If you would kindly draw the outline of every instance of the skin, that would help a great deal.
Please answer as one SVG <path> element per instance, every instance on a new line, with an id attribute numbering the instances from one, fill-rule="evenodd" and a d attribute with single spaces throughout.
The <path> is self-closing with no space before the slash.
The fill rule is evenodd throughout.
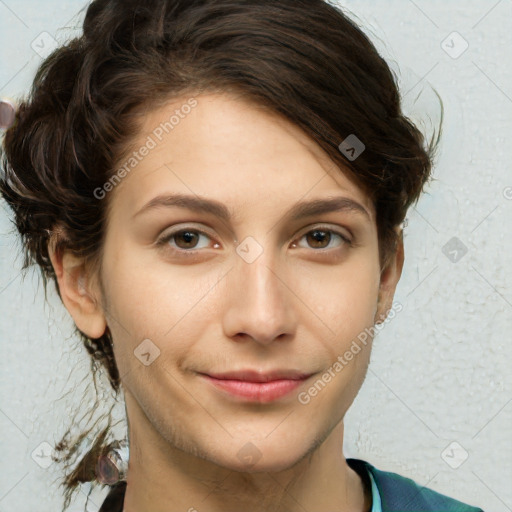
<path id="1" fill-rule="evenodd" d="M 298 392 L 308 390 L 349 347 L 358 334 L 382 320 L 389 310 L 404 261 L 402 239 L 390 264 L 384 269 L 379 268 L 377 230 L 374 206 L 314 142 L 287 120 L 234 96 L 211 93 L 197 96 L 198 105 L 139 163 L 107 197 L 110 207 L 100 274 L 93 274 L 80 260 L 67 253 L 50 252 L 63 300 L 79 329 L 94 339 L 110 328 L 125 398 L 129 428 L 130 456 L 124 511 L 181 512 L 237 512 L 241 510 L 283 512 L 336 510 L 349 512 L 370 510 L 371 498 L 343 455 L 343 418 L 365 379 L 371 348 L 371 341 L 305 406 L 297 400 Z M 195 372 L 220 372 L 247 368 L 265 370 L 283 368 L 316 373 L 294 392 L 271 403 L 247 402 L 222 393 Z M 149 200 L 164 192 L 189 194 L 219 200 L 237 215 L 228 223 L 212 215 L 174 207 L 158 207 L 133 217 Z M 296 202 L 335 196 L 348 197 L 362 204 L 369 217 L 349 211 L 330 212 L 298 221 L 288 220 L 285 214 Z M 141 147 L 154 129 L 186 101 L 183 97 L 147 114 L 135 146 Z M 236 252 L 238 245 L 248 237 L 253 237 L 264 252 L 250 264 Z M 145 366 L 133 353 L 145 338 L 161 353 Z M 157 238 L 183 228 L 205 231 L 194 238 L 175 237 L 157 248 Z M 353 246 L 332 233 L 316 240 L 307 234 L 317 227 L 335 230 L 353 241 Z M 238 452 L 243 448 L 254 456 L 252 467 Z"/>

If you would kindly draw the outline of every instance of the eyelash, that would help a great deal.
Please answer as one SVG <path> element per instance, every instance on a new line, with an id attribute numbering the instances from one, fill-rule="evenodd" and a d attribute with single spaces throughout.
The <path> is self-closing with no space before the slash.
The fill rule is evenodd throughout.
<path id="1" fill-rule="evenodd" d="M 198 229 L 185 227 L 165 235 L 159 239 L 155 244 L 158 247 L 168 246 L 172 253 L 178 253 L 196 255 L 203 249 L 194 249 L 188 250 L 179 248 L 169 247 L 168 243 L 178 234 L 186 232 L 191 232 L 195 234 L 203 235 L 212 238 L 205 232 Z M 328 233 L 336 235 L 340 237 L 344 243 L 338 249 L 341 249 L 345 245 L 351 247 L 355 244 L 348 237 L 337 231 L 328 228 L 324 226 L 317 226 L 302 234 L 299 239 L 300 240 L 306 236 L 316 231 L 320 231 L 323 233 Z M 314 252 L 324 253 L 332 251 L 337 249 L 316 249 L 312 248 Z"/>

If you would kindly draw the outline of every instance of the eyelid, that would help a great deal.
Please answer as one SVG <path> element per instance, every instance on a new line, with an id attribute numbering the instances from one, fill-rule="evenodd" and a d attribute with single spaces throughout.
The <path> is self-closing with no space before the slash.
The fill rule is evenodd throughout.
<path id="1" fill-rule="evenodd" d="M 173 226 L 171 230 L 165 232 L 156 239 L 155 245 L 159 246 L 167 244 L 170 239 L 177 234 L 186 231 L 190 231 L 198 233 L 200 235 L 204 235 L 213 240 L 213 235 L 203 228 L 195 227 L 193 223 L 183 223 L 183 225 L 178 224 Z M 196 249 L 187 250 L 181 249 L 180 252 L 186 252 L 191 253 L 195 251 L 200 251 L 201 249 L 194 250 Z"/>
<path id="2" fill-rule="evenodd" d="M 299 238 L 310 232 L 315 230 L 324 231 L 328 231 L 337 234 L 345 239 L 350 242 L 352 241 L 352 235 L 349 230 L 345 228 L 348 234 L 341 231 L 341 226 L 334 226 L 326 224 L 320 224 L 314 224 L 304 229 L 299 236 Z"/>
<path id="3" fill-rule="evenodd" d="M 211 237 L 214 235 L 208 231 L 208 228 L 205 228 L 203 224 L 198 224 L 187 222 L 189 223 L 179 223 L 174 225 L 164 232 L 160 237 L 167 237 L 174 234 L 187 230 L 196 232 L 207 235 Z"/>

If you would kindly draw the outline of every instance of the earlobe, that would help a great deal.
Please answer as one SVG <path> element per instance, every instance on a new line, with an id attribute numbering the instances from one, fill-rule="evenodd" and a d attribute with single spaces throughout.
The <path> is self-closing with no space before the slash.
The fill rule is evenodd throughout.
<path id="1" fill-rule="evenodd" d="M 71 315 L 78 329 L 92 339 L 100 338 L 104 333 L 107 326 L 105 315 L 99 299 L 99 290 L 93 287 L 92 280 L 88 275 L 82 259 L 76 257 L 65 251 L 55 251 L 53 247 L 49 246 L 49 256 L 56 274 L 59 291 L 63 304 Z"/>

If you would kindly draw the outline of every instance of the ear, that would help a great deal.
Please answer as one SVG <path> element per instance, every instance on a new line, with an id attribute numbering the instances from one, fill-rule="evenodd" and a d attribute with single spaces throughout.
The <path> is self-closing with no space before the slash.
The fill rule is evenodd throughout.
<path id="1" fill-rule="evenodd" d="M 105 314 L 101 306 L 99 287 L 93 283 L 92 276 L 88 275 L 83 260 L 66 251 L 55 251 L 53 244 L 49 244 L 48 251 L 57 278 L 60 296 L 64 305 L 73 318 L 78 329 L 92 339 L 100 338 L 104 333 L 107 326 Z"/>
<path id="2" fill-rule="evenodd" d="M 378 324 L 383 323 L 386 318 L 391 307 L 396 287 L 401 276 L 404 260 L 403 230 L 399 228 L 400 233 L 395 252 L 390 260 L 382 271 L 381 274 L 377 307 L 377 311 L 374 320 Z"/>

